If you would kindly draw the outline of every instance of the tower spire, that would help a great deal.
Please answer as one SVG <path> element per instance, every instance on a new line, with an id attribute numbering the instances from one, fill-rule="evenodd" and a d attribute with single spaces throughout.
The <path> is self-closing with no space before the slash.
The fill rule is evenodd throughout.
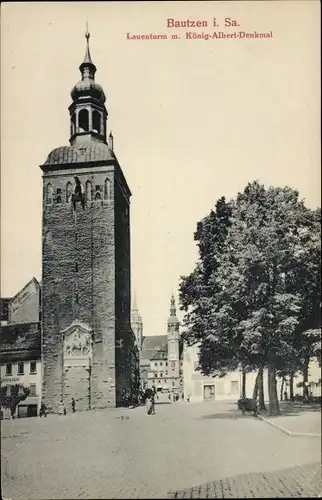
<path id="1" fill-rule="evenodd" d="M 88 23 L 86 20 L 86 32 L 85 30 L 86 45 L 85 56 L 83 62 L 80 66 L 80 70 L 82 74 L 82 79 L 86 78 L 90 78 L 94 80 L 96 71 L 96 67 L 93 62 L 91 58 L 89 45 L 90 33 L 88 29 Z"/>
<path id="2" fill-rule="evenodd" d="M 134 291 L 133 298 L 133 304 L 132 309 L 134 310 L 138 310 L 137 303 L 136 295 L 136 291 Z"/>
<path id="3" fill-rule="evenodd" d="M 176 317 L 176 310 L 174 294 L 172 292 L 171 299 L 170 312 L 170 316 L 174 317 L 175 315 Z"/>

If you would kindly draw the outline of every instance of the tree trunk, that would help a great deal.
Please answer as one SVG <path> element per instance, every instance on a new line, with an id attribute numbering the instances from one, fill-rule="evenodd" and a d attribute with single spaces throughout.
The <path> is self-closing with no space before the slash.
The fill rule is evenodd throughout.
<path id="1" fill-rule="evenodd" d="M 242 399 L 245 399 L 246 397 L 246 372 L 243 368 L 242 373 Z"/>
<path id="2" fill-rule="evenodd" d="M 257 374 L 254 386 L 253 393 L 253 399 L 256 400 L 257 400 L 258 393 L 259 377 L 259 373 L 257 373 Z"/>
<path id="3" fill-rule="evenodd" d="M 284 385 L 285 381 L 285 377 L 283 375 L 282 380 L 282 382 L 280 390 L 280 401 L 283 401 L 284 397 L 283 396 Z"/>
<path id="4" fill-rule="evenodd" d="M 259 379 L 258 380 L 259 401 L 259 409 L 261 410 L 266 410 L 264 398 L 264 393 L 263 374 L 263 369 L 262 366 L 259 370 L 258 375 Z"/>
<path id="5" fill-rule="evenodd" d="M 309 402 L 309 396 L 308 377 L 308 370 L 310 358 L 307 356 L 306 356 L 304 364 L 303 375 L 303 401 L 305 402 Z"/>
<path id="6" fill-rule="evenodd" d="M 269 415 L 273 416 L 274 415 L 279 415 L 280 413 L 278 399 L 277 395 L 276 380 L 276 375 L 274 367 L 269 363 L 268 366 L 268 382 L 269 404 Z"/>
<path id="7" fill-rule="evenodd" d="M 294 401 L 294 374 L 292 374 L 294 373 L 290 374 L 289 378 L 290 394 L 290 401 Z"/>

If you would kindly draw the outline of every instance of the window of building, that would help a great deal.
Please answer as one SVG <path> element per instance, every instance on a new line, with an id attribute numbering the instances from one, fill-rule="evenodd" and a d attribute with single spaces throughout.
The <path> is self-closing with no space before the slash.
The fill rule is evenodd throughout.
<path id="1" fill-rule="evenodd" d="M 18 362 L 18 375 L 23 375 L 24 373 L 24 362 Z"/>
<path id="2" fill-rule="evenodd" d="M 157 366 L 157 362 L 155 362 L 154 364 L 155 368 Z"/>
<path id="3" fill-rule="evenodd" d="M 231 394 L 238 394 L 239 390 L 239 386 L 238 381 L 231 381 Z"/>
<path id="4" fill-rule="evenodd" d="M 181 369 L 179 372 L 180 377 L 181 376 L 183 375 L 183 371 Z"/>
<path id="5" fill-rule="evenodd" d="M 71 118 L 71 135 L 74 135 L 76 130 L 76 117 L 74 113 Z"/>
<path id="6" fill-rule="evenodd" d="M 158 383 L 161 384 L 161 380 L 158 380 Z"/>
<path id="7" fill-rule="evenodd" d="M 6 375 L 12 375 L 12 363 L 7 363 L 6 366 Z"/>
<path id="8" fill-rule="evenodd" d="M 61 188 L 57 188 L 56 191 L 56 203 L 59 204 L 62 202 L 62 198 L 61 193 L 62 192 Z"/>
<path id="9" fill-rule="evenodd" d="M 30 384 L 30 390 L 29 395 L 32 396 L 36 396 L 36 384 Z"/>
<path id="10" fill-rule="evenodd" d="M 89 129 L 89 115 L 88 110 L 84 109 L 82 109 L 79 113 L 78 117 L 79 127 L 79 131 L 82 132 L 87 132 Z"/>
<path id="11" fill-rule="evenodd" d="M 97 200 L 101 200 L 102 196 L 102 186 L 98 185 L 96 185 L 95 188 L 95 195 L 94 199 Z"/>
<path id="12" fill-rule="evenodd" d="M 66 203 L 69 203 L 71 201 L 72 193 L 72 186 L 71 182 L 67 182 L 66 187 Z"/>
<path id="13" fill-rule="evenodd" d="M 163 378 L 163 372 L 160 372 L 160 378 Z"/>
<path id="14" fill-rule="evenodd" d="M 6 389 L 7 389 L 6 392 L 7 397 L 10 397 L 11 395 L 11 387 L 9 384 Z"/>
<path id="15" fill-rule="evenodd" d="M 99 112 L 95 110 L 94 110 L 92 114 L 92 127 L 94 132 L 99 133 L 100 133 L 101 121 L 101 116 Z"/>
<path id="16" fill-rule="evenodd" d="M 157 373 L 154 374 L 155 378 L 159 375 Z"/>
<path id="17" fill-rule="evenodd" d="M 168 371 L 165 371 L 165 376 L 169 375 L 168 374 Z"/>
<path id="18" fill-rule="evenodd" d="M 51 183 L 49 183 L 46 188 L 46 203 L 47 205 L 51 205 L 53 202 L 53 189 Z"/>
<path id="19" fill-rule="evenodd" d="M 37 369 L 36 362 L 30 362 L 30 373 L 33 374 L 37 373 Z"/>
<path id="20" fill-rule="evenodd" d="M 175 384 L 174 380 L 172 383 L 172 386 L 176 385 Z"/>
<path id="21" fill-rule="evenodd" d="M 92 194 L 91 190 L 92 192 L 91 182 L 89 181 L 87 181 L 85 186 L 86 194 L 86 200 L 90 201 L 92 197 Z"/>
<path id="22" fill-rule="evenodd" d="M 111 181 L 108 179 L 106 179 L 104 185 L 104 196 L 105 200 L 110 200 L 111 198 Z"/>
<path id="23" fill-rule="evenodd" d="M 165 362 L 165 366 L 168 366 L 168 364 L 169 363 Z"/>
<path id="24" fill-rule="evenodd" d="M 163 362 L 161 360 L 160 365 L 161 366 L 163 366 Z"/>

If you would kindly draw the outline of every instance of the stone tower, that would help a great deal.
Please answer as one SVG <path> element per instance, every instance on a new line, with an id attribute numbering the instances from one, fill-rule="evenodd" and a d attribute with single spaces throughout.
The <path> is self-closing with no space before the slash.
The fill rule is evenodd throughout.
<path id="1" fill-rule="evenodd" d="M 142 349 L 143 337 L 143 321 L 138 309 L 136 300 L 136 296 L 134 294 L 134 297 L 131 315 L 131 326 L 136 338 L 137 346 L 139 351 L 143 350 Z"/>
<path id="2" fill-rule="evenodd" d="M 180 358 L 179 343 L 180 337 L 179 328 L 180 324 L 178 319 L 176 315 L 176 311 L 175 300 L 172 293 L 170 308 L 170 315 L 167 322 L 168 348 L 168 374 L 170 381 L 170 387 L 172 386 L 173 389 L 179 389 L 180 363 Z"/>
<path id="3" fill-rule="evenodd" d="M 102 88 L 95 80 L 96 67 L 92 61 L 89 48 L 90 33 L 86 32 L 86 56 L 80 67 L 81 79 L 71 90 L 72 103 L 69 107 L 70 121 L 70 145 L 54 149 L 41 167 L 43 175 L 42 276 L 42 331 L 43 399 L 50 411 L 57 412 L 61 398 L 67 407 L 73 397 L 78 409 L 103 408 L 122 404 L 123 398 L 131 393 L 136 382 L 138 365 L 135 337 L 130 327 L 130 218 L 129 213 L 131 193 L 113 149 L 113 136 L 107 142 L 107 110 L 105 106 L 106 97 Z"/>

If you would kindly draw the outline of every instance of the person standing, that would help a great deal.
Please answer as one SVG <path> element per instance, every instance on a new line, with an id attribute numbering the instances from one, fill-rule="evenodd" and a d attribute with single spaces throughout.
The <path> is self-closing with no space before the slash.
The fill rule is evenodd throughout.
<path id="1" fill-rule="evenodd" d="M 45 404 L 42 401 L 40 408 L 39 416 L 42 417 L 42 416 L 47 417 L 46 408 Z"/>
<path id="2" fill-rule="evenodd" d="M 71 403 L 72 408 L 72 412 L 75 413 L 76 409 L 75 411 L 75 401 L 73 397 Z"/>

